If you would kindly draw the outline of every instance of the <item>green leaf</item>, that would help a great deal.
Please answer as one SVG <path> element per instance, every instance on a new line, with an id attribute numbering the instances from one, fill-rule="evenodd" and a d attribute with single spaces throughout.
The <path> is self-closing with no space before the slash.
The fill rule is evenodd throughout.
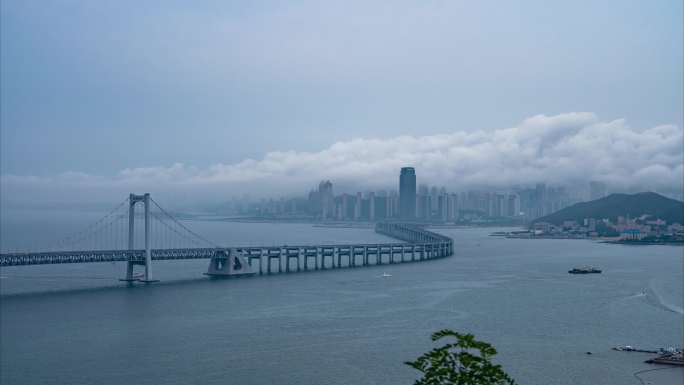
<path id="1" fill-rule="evenodd" d="M 424 376 L 414 383 L 418 385 L 511 385 L 515 384 L 514 380 L 504 372 L 501 366 L 492 363 L 490 358 L 498 353 L 493 346 L 485 342 L 476 340 L 473 334 L 462 334 L 448 329 L 444 329 L 430 335 L 433 341 L 437 341 L 447 337 L 453 338 L 457 341 L 435 348 L 419 357 L 414 361 L 408 361 L 404 363 L 422 372 Z"/>

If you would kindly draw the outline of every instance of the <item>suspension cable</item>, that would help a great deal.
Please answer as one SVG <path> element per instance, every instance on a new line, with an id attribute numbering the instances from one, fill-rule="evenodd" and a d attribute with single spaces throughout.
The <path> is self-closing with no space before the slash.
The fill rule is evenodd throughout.
<path id="1" fill-rule="evenodd" d="M 219 248 L 220 246 L 213 242 L 205 238 L 194 232 L 181 223 L 162 208 L 154 199 L 150 198 L 150 199 L 161 212 L 186 231 L 198 239 L 202 241 L 215 247 Z"/>
<path id="2" fill-rule="evenodd" d="M 76 244 L 82 241 L 97 231 L 98 230 L 94 229 L 115 213 L 130 200 L 127 198 L 119 204 L 105 215 L 95 222 L 87 226 L 80 231 L 71 234 L 53 243 L 53 245 L 59 248 L 67 246 Z M 107 223 L 113 222 L 112 220 Z M 115 217 L 114 221 L 117 219 Z"/>
<path id="3" fill-rule="evenodd" d="M 163 225 L 169 230 L 175 233 L 180 237 L 183 238 L 189 242 L 193 244 L 201 246 L 201 244 L 198 240 L 191 238 L 175 229 L 170 225 L 165 222 L 159 217 L 154 213 L 150 213 L 157 221 Z M 174 248 L 176 247 L 172 247 L 170 248 Z M 179 247 L 177 248 L 181 248 L 183 247 Z"/>

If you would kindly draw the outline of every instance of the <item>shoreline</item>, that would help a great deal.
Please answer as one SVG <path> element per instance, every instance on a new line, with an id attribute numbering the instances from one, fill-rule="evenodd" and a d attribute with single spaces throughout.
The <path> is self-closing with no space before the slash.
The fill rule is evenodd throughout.
<path id="1" fill-rule="evenodd" d="M 385 221 L 323 221 L 307 218 L 269 218 L 247 217 L 231 217 L 216 215 L 189 215 L 181 217 L 183 220 L 192 221 L 207 221 L 245 223 L 295 223 L 310 224 L 317 227 L 338 227 L 342 228 L 347 227 L 372 227 L 377 223 Z M 435 228 L 484 228 L 488 227 L 495 228 L 499 228 L 503 227 L 510 228 L 524 228 L 523 224 L 499 223 L 452 223 L 422 222 L 417 221 L 410 223 L 418 225 Z M 396 223 L 403 223 L 397 220 Z M 390 224 L 396 221 L 389 221 Z"/>
<path id="2" fill-rule="evenodd" d="M 684 246 L 684 241 L 653 241 L 625 240 L 621 240 L 609 237 L 600 237 L 572 236 L 556 235 L 558 236 L 548 235 L 535 236 L 529 233 L 521 234 L 509 233 L 495 232 L 488 235 L 494 237 L 499 237 L 509 239 L 535 239 L 540 240 L 547 239 L 560 240 L 558 239 L 567 240 L 586 240 L 595 241 L 599 243 L 639 246 L 640 245 L 655 245 L 678 246 Z"/>

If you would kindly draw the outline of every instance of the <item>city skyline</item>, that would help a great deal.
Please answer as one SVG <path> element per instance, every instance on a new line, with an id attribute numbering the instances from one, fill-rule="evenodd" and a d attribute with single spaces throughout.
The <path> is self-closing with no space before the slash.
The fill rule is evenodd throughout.
<path id="1" fill-rule="evenodd" d="M 578 202 L 600 199 L 608 195 L 607 187 L 603 182 L 592 181 L 581 191 L 570 192 L 565 188 L 538 183 L 533 187 L 525 188 L 517 187 L 506 190 L 448 190 L 443 186 L 433 186 L 423 183 L 417 183 L 418 177 L 415 167 L 402 167 L 399 174 L 398 189 L 367 190 L 353 192 L 335 191 L 333 183 L 329 180 L 322 180 L 316 188 L 310 190 L 307 197 L 299 196 L 288 198 L 251 200 L 247 197 L 232 200 L 211 208 L 214 212 L 263 218 L 300 219 L 327 221 L 363 221 L 402 220 L 450 223 L 486 220 L 501 220 L 525 222 L 553 213 Z"/>

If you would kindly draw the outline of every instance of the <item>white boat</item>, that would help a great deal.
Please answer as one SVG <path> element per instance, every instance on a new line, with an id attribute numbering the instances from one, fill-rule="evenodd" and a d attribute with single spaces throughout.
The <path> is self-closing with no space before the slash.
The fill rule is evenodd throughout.
<path id="1" fill-rule="evenodd" d="M 380 276 L 383 277 L 391 277 L 392 275 L 385 272 L 382 272 L 384 273 Z"/>

